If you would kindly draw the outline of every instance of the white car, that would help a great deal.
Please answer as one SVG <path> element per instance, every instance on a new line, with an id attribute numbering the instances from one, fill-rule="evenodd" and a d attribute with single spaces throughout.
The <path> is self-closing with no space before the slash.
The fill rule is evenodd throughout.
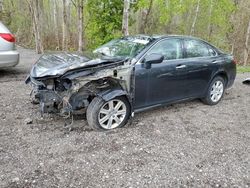
<path id="1" fill-rule="evenodd" d="M 12 67 L 17 65 L 19 61 L 19 54 L 17 50 L 15 48 L 15 38 L 14 36 L 3 23 L 0 22 L 0 68 L 7 67 Z"/>

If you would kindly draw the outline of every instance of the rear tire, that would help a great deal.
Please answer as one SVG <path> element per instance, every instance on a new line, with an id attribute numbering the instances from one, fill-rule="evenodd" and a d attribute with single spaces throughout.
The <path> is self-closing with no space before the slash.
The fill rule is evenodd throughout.
<path id="1" fill-rule="evenodd" d="M 121 96 L 122 97 L 117 97 L 108 101 L 104 101 L 101 97 L 95 97 L 91 102 L 87 109 L 86 116 L 87 114 L 87 121 L 90 127 L 95 130 L 101 130 L 101 131 L 114 129 L 116 128 L 120 128 L 126 125 L 130 115 L 130 105 L 128 101 L 125 97 Z"/>
<path id="2" fill-rule="evenodd" d="M 225 80 L 220 76 L 216 76 L 212 81 L 206 93 L 206 97 L 202 99 L 203 102 L 208 105 L 215 105 L 219 103 L 223 96 L 225 91 Z"/>

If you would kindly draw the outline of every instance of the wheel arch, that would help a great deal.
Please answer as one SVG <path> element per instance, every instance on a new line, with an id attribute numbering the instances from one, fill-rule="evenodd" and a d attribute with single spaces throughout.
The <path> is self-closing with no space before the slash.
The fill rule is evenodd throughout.
<path id="1" fill-rule="evenodd" d="M 125 97 L 128 102 L 130 106 L 130 113 L 132 113 L 133 109 L 132 100 L 130 94 L 125 91 L 121 89 L 110 89 L 112 90 L 107 90 L 98 94 L 98 96 L 102 98 L 104 101 L 108 101 L 117 97 Z"/>
<path id="2" fill-rule="evenodd" d="M 205 96 L 205 94 L 213 80 L 214 80 L 214 78 L 218 76 L 222 77 L 225 81 L 225 86 L 227 86 L 228 80 L 228 76 L 226 72 L 222 70 L 220 71 L 218 71 L 214 74 L 213 75 L 207 85 L 204 93 Z"/>
<path id="3" fill-rule="evenodd" d="M 129 102 L 128 98 L 129 100 L 128 96 L 129 96 L 127 92 L 121 89 L 110 89 L 99 93 L 98 92 L 98 96 L 102 98 L 103 100 L 108 101 L 116 97 L 125 96 Z"/>
<path id="4" fill-rule="evenodd" d="M 216 73 L 212 79 L 212 81 L 215 77 L 219 76 L 223 78 L 225 82 L 225 87 L 227 85 L 229 77 L 228 79 L 228 77 L 227 73 L 224 71 L 220 71 Z"/>

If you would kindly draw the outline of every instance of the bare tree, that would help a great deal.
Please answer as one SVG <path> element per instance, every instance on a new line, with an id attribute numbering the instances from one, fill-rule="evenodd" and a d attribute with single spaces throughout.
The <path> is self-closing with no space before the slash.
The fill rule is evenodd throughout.
<path id="1" fill-rule="evenodd" d="M 81 50 L 82 52 L 84 47 L 83 38 L 83 7 L 84 9 L 83 4 L 83 0 L 78 0 L 78 5 L 77 9 L 78 13 L 78 49 L 79 53 Z"/>
<path id="2" fill-rule="evenodd" d="M 250 30 L 250 20 L 249 18 L 248 28 L 246 34 L 245 46 L 244 53 L 244 65 L 247 65 L 249 53 L 249 44 Z"/>
<path id="3" fill-rule="evenodd" d="M 190 35 L 193 35 L 195 31 L 195 27 L 198 16 L 199 11 L 200 7 L 200 0 L 197 0 L 197 4 L 196 8 L 195 15 L 192 25 L 190 33 Z"/>
<path id="4" fill-rule="evenodd" d="M 77 20 L 78 36 L 78 50 L 79 52 L 83 51 L 84 47 L 83 36 L 84 35 L 83 28 L 84 21 L 83 20 L 83 16 L 84 4 L 84 0 L 71 0 L 72 4 L 74 5 L 77 10 L 77 14 L 78 20 Z"/>
<path id="5" fill-rule="evenodd" d="M 123 12 L 122 27 L 122 32 L 124 36 L 128 36 L 129 34 L 129 14 L 130 4 L 130 0 L 124 0 L 124 7 Z"/>
<path id="6" fill-rule="evenodd" d="M 3 10 L 3 0 L 0 0 L 0 14 Z"/>
<path id="7" fill-rule="evenodd" d="M 3 0 L 0 0 L 0 20 L 4 19 L 2 17 L 4 16 L 2 15 L 3 9 Z"/>
<path id="8" fill-rule="evenodd" d="M 57 45 L 56 49 L 59 49 L 60 47 L 60 42 L 59 31 L 58 26 L 59 28 L 58 19 L 58 13 L 57 8 L 58 10 L 57 0 L 53 0 L 53 16 L 54 28 L 56 40 Z"/>
<path id="9" fill-rule="evenodd" d="M 211 24 L 212 20 L 213 6 L 213 0 L 210 0 L 209 16 L 208 29 L 208 38 L 210 41 L 213 29 L 212 22 Z"/>
<path id="10" fill-rule="evenodd" d="M 62 23 L 63 29 L 62 43 L 62 47 L 64 51 L 67 51 L 68 49 L 69 32 L 68 31 L 69 23 L 68 25 L 69 14 L 68 9 L 69 3 L 68 5 L 68 0 L 63 0 L 63 25 Z"/>
<path id="11" fill-rule="evenodd" d="M 36 51 L 38 54 L 43 53 L 43 48 L 41 36 L 42 30 L 41 32 L 41 27 L 40 22 L 41 24 L 40 12 L 41 12 L 39 0 L 33 0 L 29 1 L 27 0 L 27 1 L 29 5 L 31 16 L 32 14 L 33 29 L 35 37 Z"/>
<path id="12" fill-rule="evenodd" d="M 141 24 L 139 29 L 140 31 L 138 32 L 142 33 L 145 33 L 145 28 L 147 25 L 149 16 L 152 10 L 153 4 L 153 0 L 150 0 L 148 9 L 143 9 L 142 12 L 142 24 Z"/>

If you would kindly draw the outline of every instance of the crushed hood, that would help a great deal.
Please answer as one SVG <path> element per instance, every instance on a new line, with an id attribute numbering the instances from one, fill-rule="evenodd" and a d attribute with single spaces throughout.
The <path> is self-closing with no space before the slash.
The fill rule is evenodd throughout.
<path id="1" fill-rule="evenodd" d="M 88 53 L 90 54 L 79 55 L 81 54 L 65 53 L 59 53 L 57 54 L 46 54 L 40 57 L 40 58 L 33 66 L 30 73 L 31 77 L 37 78 L 41 77 L 50 76 L 59 76 L 70 70 L 81 68 L 90 67 L 96 67 L 102 64 L 105 64 L 117 62 L 124 60 L 124 58 L 115 58 L 103 56 L 98 56 L 94 54 Z"/>

